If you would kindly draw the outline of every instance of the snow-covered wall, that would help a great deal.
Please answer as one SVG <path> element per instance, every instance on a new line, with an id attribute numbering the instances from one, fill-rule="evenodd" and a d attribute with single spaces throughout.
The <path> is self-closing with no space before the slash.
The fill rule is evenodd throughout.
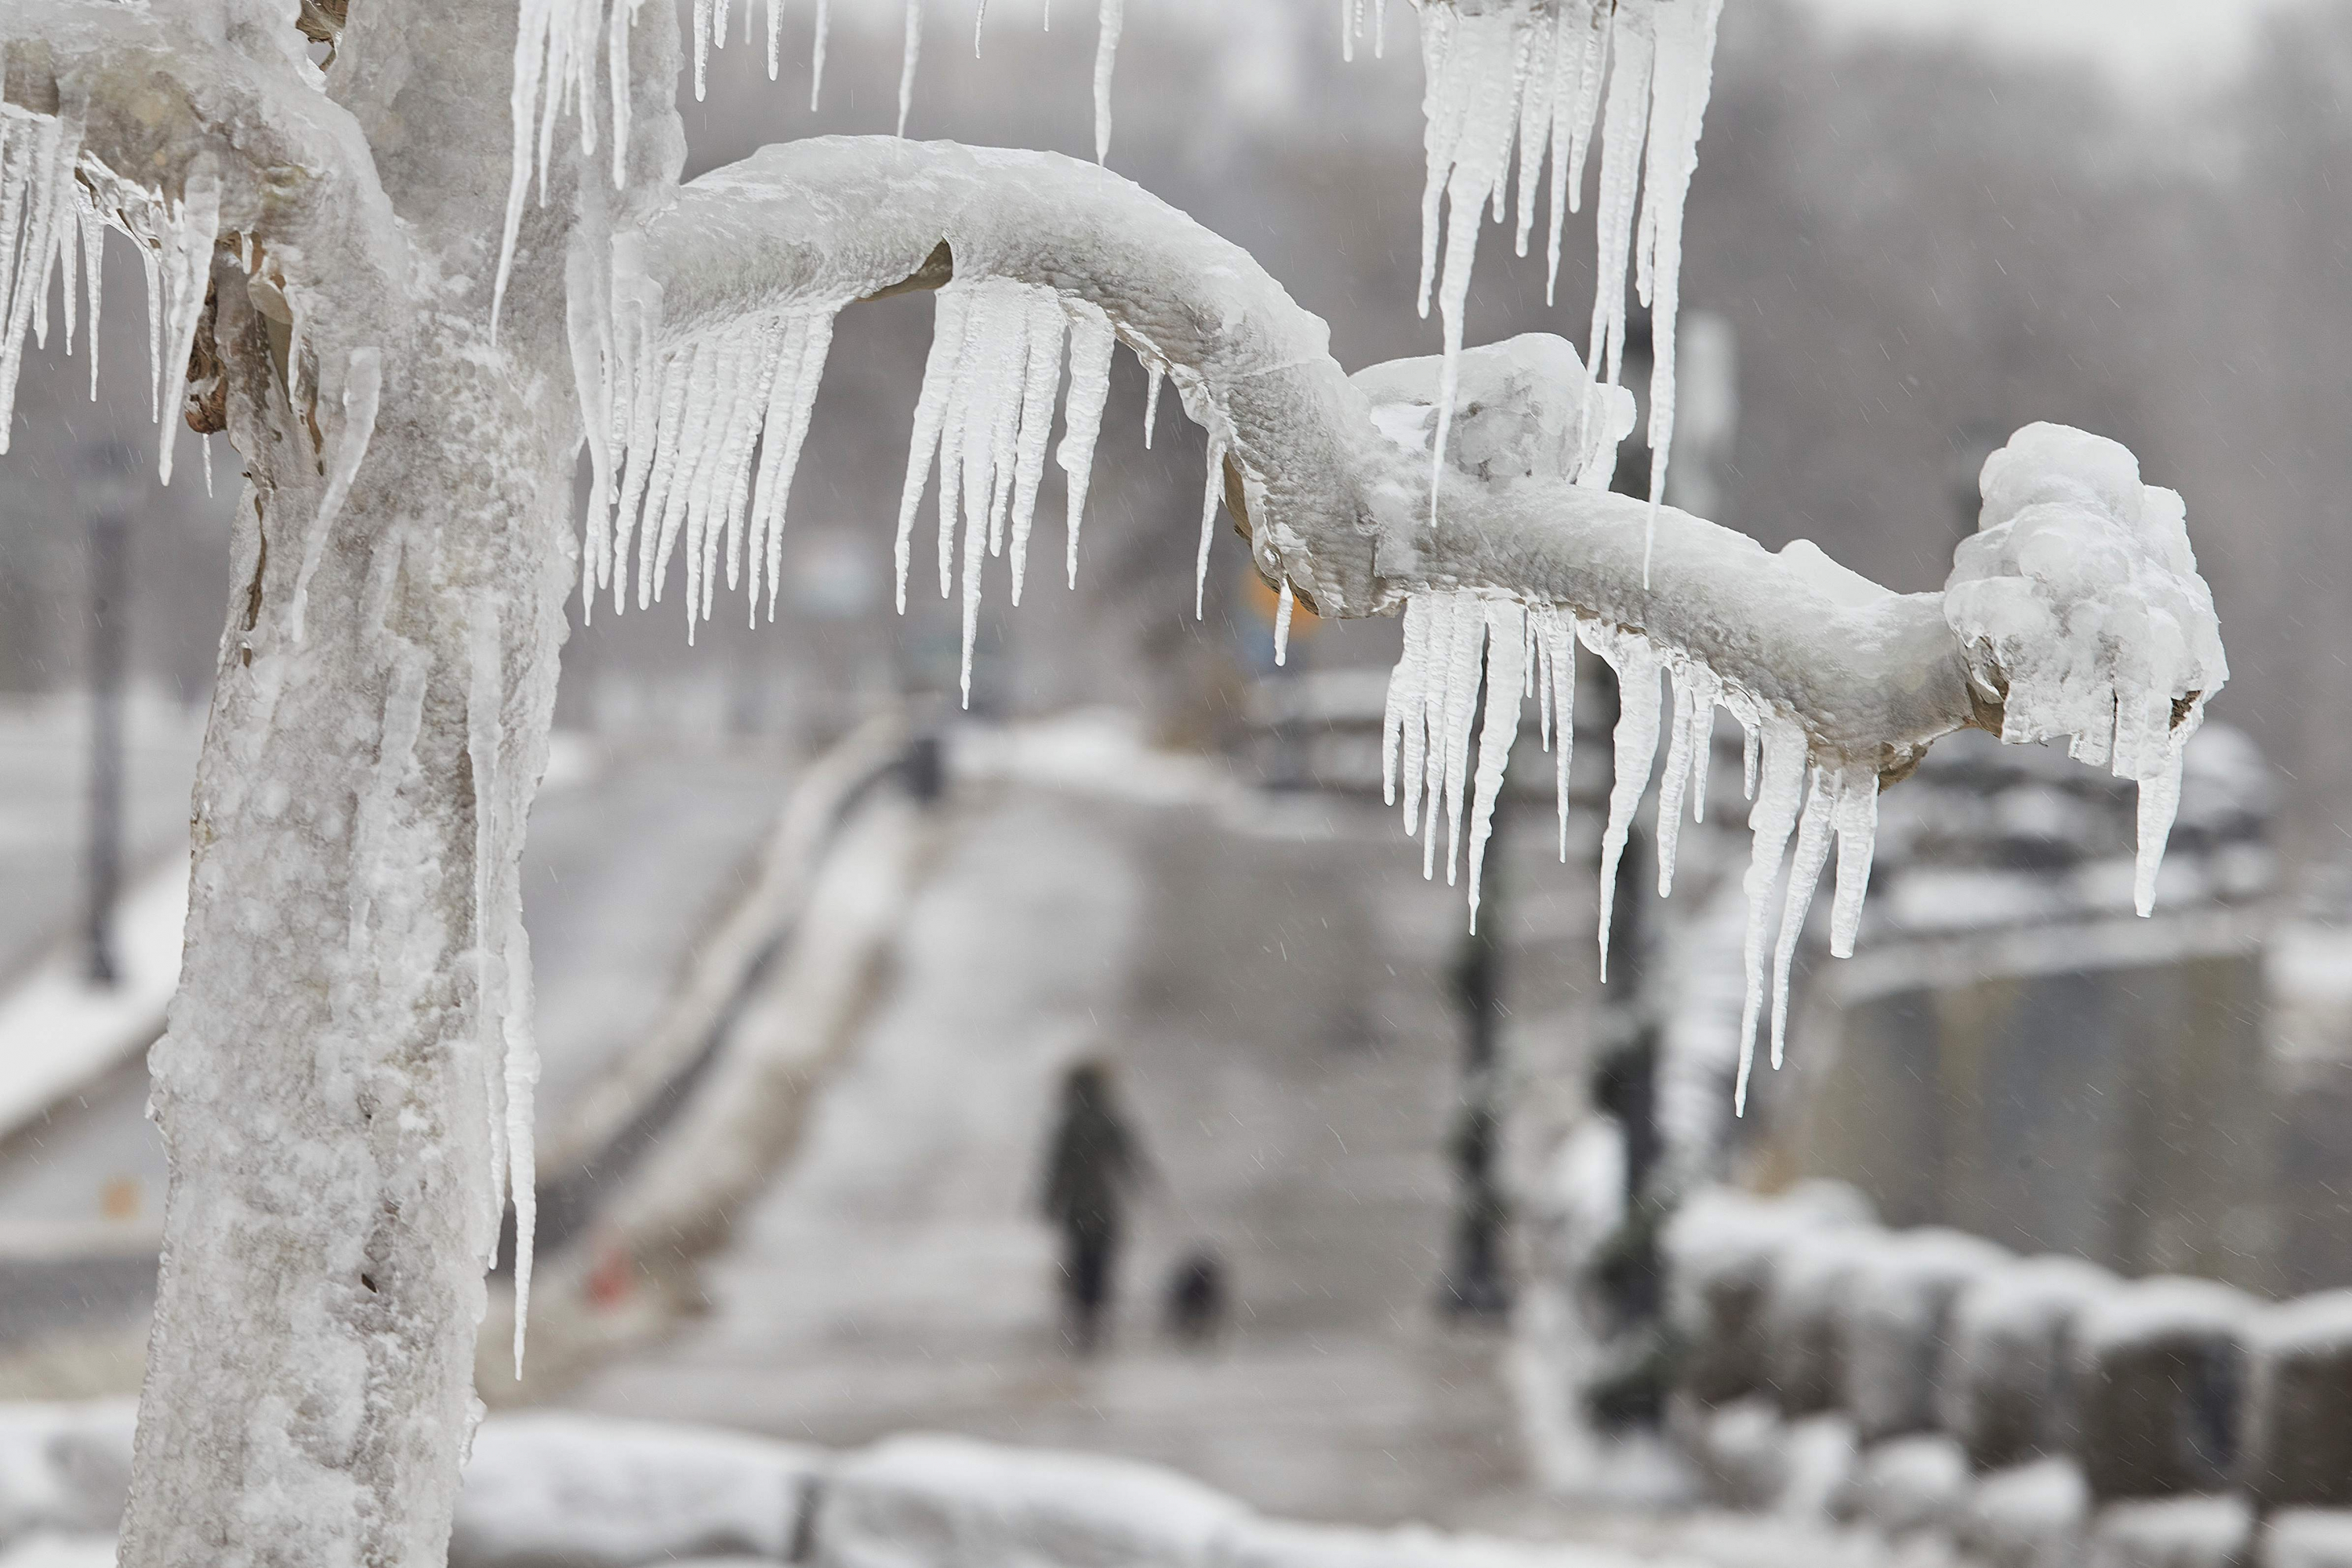
<path id="1" fill-rule="evenodd" d="M 2337 1564 L 2352 1556 L 2352 1291 L 2269 1304 L 2213 1280 L 2168 1277 L 2127 1280 L 2074 1258 L 2018 1258 L 1980 1241 L 1930 1230 L 1881 1230 L 1854 1198 L 1816 1183 L 1776 1200 L 1717 1187 L 1693 1195 L 1664 1237 L 1674 1317 L 1685 1343 L 1669 1425 L 1717 1501 L 1732 1507 L 1836 1520 L 1899 1542 L 1931 1535 L 1989 1564 Z"/>
<path id="2" fill-rule="evenodd" d="M 1648 1560 L 1631 1552 L 1511 1543 L 1418 1530 L 1361 1531 L 1264 1520 L 1237 1500 L 1159 1467 L 1097 1456 L 1010 1448 L 952 1436 L 913 1435 L 848 1455 L 735 1433 L 550 1412 L 488 1418 L 474 1440 L 449 1554 L 450 1568 L 625 1568 L 701 1560 L 813 1563 L 826 1568 L 1633 1568 Z M 40 1559 L 59 1542 L 97 1543 L 113 1530 L 128 1483 L 133 1407 L 128 1400 L 81 1404 L 0 1405 L 0 1562 Z"/>

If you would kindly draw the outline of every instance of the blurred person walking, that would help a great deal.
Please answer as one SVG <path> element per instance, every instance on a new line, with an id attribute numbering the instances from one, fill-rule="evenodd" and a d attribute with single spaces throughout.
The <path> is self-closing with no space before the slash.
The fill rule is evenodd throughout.
<path id="1" fill-rule="evenodd" d="M 1117 1107 L 1109 1063 L 1094 1058 L 1071 1066 L 1064 1079 L 1060 1116 L 1049 1146 L 1042 1206 L 1045 1216 L 1061 1230 L 1063 1243 L 1062 1287 L 1066 1342 L 1080 1355 L 1091 1353 L 1099 1342 L 1104 1315 L 1110 1302 L 1129 1191 L 1147 1180 L 1150 1168 L 1134 1134 Z"/>

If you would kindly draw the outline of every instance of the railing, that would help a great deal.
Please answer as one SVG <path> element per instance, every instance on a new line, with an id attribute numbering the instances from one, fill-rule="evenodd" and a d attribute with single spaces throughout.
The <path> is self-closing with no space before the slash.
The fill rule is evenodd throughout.
<path id="1" fill-rule="evenodd" d="M 1686 1203 L 1665 1235 L 1671 1313 L 1683 1347 L 1669 1426 L 1722 1504 L 1867 1525 L 1894 1541 L 1929 1535 L 1999 1568 L 2164 1564 L 2168 1568 L 2335 1568 L 2352 1563 L 2352 1290 L 2271 1304 L 2210 1281 L 2174 1277 L 2128 1281 L 2075 1259 L 2019 1258 L 1957 1231 L 1880 1229 L 1849 1189 L 1813 1184 L 1775 1199 L 1712 1188 Z"/>

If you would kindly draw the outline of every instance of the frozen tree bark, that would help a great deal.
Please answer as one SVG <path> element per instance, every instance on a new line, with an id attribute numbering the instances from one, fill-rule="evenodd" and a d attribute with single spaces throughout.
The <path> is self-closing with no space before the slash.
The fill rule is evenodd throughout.
<path id="1" fill-rule="evenodd" d="M 221 189 L 211 331 L 224 375 L 226 426 L 251 481 L 236 528 L 236 571 L 194 805 L 194 870 L 183 984 L 151 1065 L 173 1176 L 124 1563 L 439 1563 L 474 1404 L 474 1339 L 499 1225 L 508 1098 L 506 1031 L 528 1028 L 528 959 L 519 937 L 520 829 L 542 764 L 575 548 L 570 510 L 578 422 L 562 322 L 569 201 L 528 217 L 501 343 L 489 337 L 489 285 L 509 175 L 505 144 L 478 128 L 507 94 L 515 20 L 509 8 L 429 0 L 355 8 L 324 99 L 299 79 L 290 15 L 13 4 L 4 13 L 12 103 L 82 116 L 85 153 L 133 185 L 187 201 L 201 178 Z M 635 140 L 636 174 L 654 191 L 673 182 L 680 153 L 659 26 L 639 54 L 659 101 Z"/>
<path id="2" fill-rule="evenodd" d="M 663 477 L 687 441 L 701 468 L 645 526 L 655 573 L 683 534 L 704 593 L 749 495 L 749 343 L 812 343 L 846 302 L 914 287 L 941 289 L 942 318 L 990 322 L 1088 339 L 1097 392 L 1114 331 L 1171 381 L 1212 440 L 1211 500 L 1223 495 L 1265 574 L 1330 615 L 1408 614 L 1408 649 L 1441 608 L 1456 630 L 1446 679 L 1475 678 L 1480 640 L 1513 658 L 1578 634 L 1625 670 L 1698 672 L 1766 729 L 1767 817 L 1797 810 L 1790 778 L 1809 759 L 1868 802 L 1938 734 L 1974 721 L 2030 740 L 2101 700 L 2105 635 L 2154 606 L 2194 622 L 2202 593 L 2175 509 L 2151 553 L 2129 454 L 2044 443 L 2002 491 L 2021 530 L 1982 534 L 1948 595 L 1892 595 L 1825 561 L 1583 487 L 1624 411 L 1554 338 L 1343 374 L 1317 321 L 1244 254 L 1115 175 L 1063 158 L 858 138 L 773 148 L 682 188 L 675 9 L 624 0 L 354 0 L 321 94 L 302 49 L 296 0 L 0 0 L 12 145 L 0 187 L 73 138 L 75 188 L 164 258 L 173 331 L 207 331 L 219 376 L 189 397 L 223 419 L 249 478 L 194 812 L 194 871 L 183 986 L 152 1064 L 173 1181 L 124 1563 L 438 1563 L 475 1409 L 469 1377 L 508 1172 L 529 1201 L 530 993 L 517 877 L 523 821 L 544 760 L 567 593 L 581 563 L 570 517 L 576 452 L 586 437 L 607 506 L 622 457 Z M 607 139 L 590 151 L 572 112 L 557 116 L 529 197 L 515 206 L 517 12 L 573 49 L 567 82 L 620 82 L 632 126 L 614 180 L 611 104 L 584 106 Z M 1026 385 L 963 386 L 1006 410 L 993 438 L 1034 504 L 1036 359 Z M 2189 715 L 2219 678 L 2219 646 L 2190 639 L 2140 697 Z M 604 513 L 589 518 L 591 576 L 614 576 Z M 1467 747 L 1467 692 L 1446 697 L 1447 744 Z M 2035 684 L 2031 725 L 2011 701 L 2016 671 Z M 721 395 L 691 375 L 708 363 L 741 382 Z M 177 356 L 165 372 L 167 417 L 184 395 Z"/>

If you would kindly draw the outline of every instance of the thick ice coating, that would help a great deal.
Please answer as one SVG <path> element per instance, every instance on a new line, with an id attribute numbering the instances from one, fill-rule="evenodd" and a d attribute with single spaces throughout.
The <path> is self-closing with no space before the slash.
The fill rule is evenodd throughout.
<path id="1" fill-rule="evenodd" d="M 2047 423 L 2027 426 L 1988 458 L 1979 479 L 1983 503 L 1978 533 L 1960 546 L 1945 593 L 1946 616 L 1969 658 L 1971 678 L 1983 694 L 2001 702 L 2001 737 L 2013 744 L 2071 736 L 2070 755 L 2139 784 L 2138 853 L 2134 898 L 2140 915 L 2152 912 L 2157 873 L 2179 795 L 2182 747 L 2201 721 L 2203 706 L 2229 675 L 2210 589 L 2197 571 L 2179 493 L 2142 483 L 2135 456 L 2115 441 Z"/>

